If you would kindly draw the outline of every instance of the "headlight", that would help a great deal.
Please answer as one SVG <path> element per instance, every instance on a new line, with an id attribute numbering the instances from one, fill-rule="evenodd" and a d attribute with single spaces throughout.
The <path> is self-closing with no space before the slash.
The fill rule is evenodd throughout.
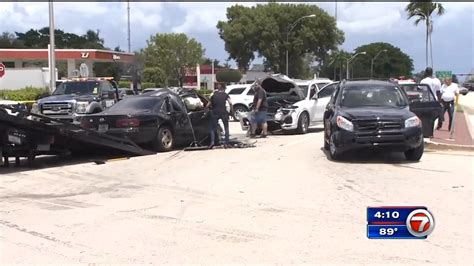
<path id="1" fill-rule="evenodd" d="M 82 114 L 87 112 L 87 109 L 89 105 L 89 102 L 77 102 L 76 105 L 76 113 L 78 113 Z"/>
<path id="2" fill-rule="evenodd" d="M 354 126 L 353 126 L 352 122 L 351 122 L 345 118 L 341 116 L 337 116 L 336 121 L 338 127 L 347 131 L 352 131 L 354 130 Z"/>
<path id="3" fill-rule="evenodd" d="M 405 120 L 405 128 L 413 127 L 417 127 L 421 125 L 421 121 L 420 120 L 417 116 L 414 116 Z"/>

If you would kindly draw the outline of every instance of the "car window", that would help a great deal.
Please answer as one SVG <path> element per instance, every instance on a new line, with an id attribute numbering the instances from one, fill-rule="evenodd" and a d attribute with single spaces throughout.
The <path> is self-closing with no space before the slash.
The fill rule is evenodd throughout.
<path id="1" fill-rule="evenodd" d="M 174 111 L 178 111 L 183 112 L 186 111 L 182 108 L 185 107 L 180 103 L 179 102 L 175 97 L 170 97 L 170 101 L 171 107 L 173 110 Z"/>
<path id="2" fill-rule="evenodd" d="M 252 88 L 251 87 L 247 93 L 247 95 L 255 95 L 255 90 Z"/>
<path id="3" fill-rule="evenodd" d="M 328 82 L 326 83 L 317 83 L 318 88 L 319 90 L 325 86 L 331 83 Z"/>
<path id="4" fill-rule="evenodd" d="M 233 88 L 235 89 L 231 89 L 228 94 L 231 95 L 237 95 L 242 94 L 245 89 L 246 88 Z"/>
<path id="5" fill-rule="evenodd" d="M 79 95 L 92 94 L 97 95 L 99 92 L 99 82 L 97 81 L 78 81 L 76 82 L 64 82 L 60 84 L 54 92 L 53 95 L 61 95 L 74 94 Z"/>
<path id="6" fill-rule="evenodd" d="M 150 112 L 155 109 L 156 105 L 162 102 L 163 100 L 159 98 L 155 97 L 129 97 L 131 98 L 126 98 L 122 100 L 111 106 L 108 110 L 109 113 L 118 113 L 116 112 L 125 113 L 137 113 Z"/>
<path id="7" fill-rule="evenodd" d="M 306 97 L 306 96 L 308 92 L 308 85 L 298 85 L 298 86 L 301 90 L 304 96 Z"/>
<path id="8" fill-rule="evenodd" d="M 351 85 L 343 88 L 341 98 L 341 106 L 350 107 L 376 106 L 399 107 L 408 105 L 405 98 L 401 91 L 397 86 L 371 85 Z"/>
<path id="9" fill-rule="evenodd" d="M 331 84 L 321 89 L 318 93 L 318 98 L 321 98 L 330 97 L 333 93 L 335 89 L 335 84 Z"/>
<path id="10" fill-rule="evenodd" d="M 314 94 L 315 95 L 317 91 L 317 85 L 315 84 L 313 84 L 310 89 L 310 99 L 313 98 Z"/>
<path id="11" fill-rule="evenodd" d="M 410 102 L 429 102 L 436 101 L 436 99 L 429 87 L 428 85 L 421 84 L 419 85 L 402 85 L 400 86 L 406 93 Z"/>
<path id="12" fill-rule="evenodd" d="M 203 101 L 196 95 L 191 95 L 183 97 L 183 101 L 185 104 L 188 111 L 196 111 L 203 110 L 205 106 Z"/>

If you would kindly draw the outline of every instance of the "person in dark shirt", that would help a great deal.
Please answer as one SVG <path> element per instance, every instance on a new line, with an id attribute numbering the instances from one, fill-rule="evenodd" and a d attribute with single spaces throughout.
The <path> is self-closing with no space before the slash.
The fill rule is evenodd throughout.
<path id="1" fill-rule="evenodd" d="M 266 123 L 267 115 L 267 110 L 268 106 L 266 93 L 264 89 L 258 81 L 256 84 L 254 97 L 253 102 L 254 109 L 255 113 L 253 118 L 251 122 L 251 137 L 255 137 L 256 129 L 260 124 L 262 128 L 262 132 L 261 137 L 264 138 L 267 136 L 267 121 Z"/>
<path id="2" fill-rule="evenodd" d="M 207 107 L 211 109 L 210 115 L 211 113 L 210 122 L 211 123 L 210 130 L 210 135 L 211 139 L 209 148 L 212 149 L 215 144 L 215 132 L 218 124 L 218 120 L 221 119 L 224 125 L 225 135 L 225 140 L 224 147 L 227 148 L 229 147 L 229 114 L 226 107 L 226 103 L 228 102 L 231 108 L 231 112 L 233 112 L 232 103 L 228 94 L 224 92 L 225 88 L 221 83 L 217 84 L 218 88 L 211 97 L 210 101 L 208 102 Z"/>

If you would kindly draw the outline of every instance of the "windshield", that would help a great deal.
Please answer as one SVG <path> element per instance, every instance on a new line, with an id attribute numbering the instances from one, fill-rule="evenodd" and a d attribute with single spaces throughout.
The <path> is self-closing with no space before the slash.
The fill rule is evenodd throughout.
<path id="1" fill-rule="evenodd" d="M 298 85 L 298 86 L 302 91 L 304 93 L 302 94 L 306 96 L 308 92 L 308 85 Z"/>
<path id="2" fill-rule="evenodd" d="M 133 97 L 129 98 L 126 98 L 120 101 L 109 108 L 108 112 L 119 113 L 137 113 L 150 112 L 159 104 L 164 100 L 162 98 L 154 97 Z"/>
<path id="3" fill-rule="evenodd" d="M 97 95 L 99 90 L 99 82 L 95 81 L 83 81 L 81 82 L 64 82 L 60 84 L 54 92 L 53 95 L 61 95 L 72 94 L 81 95 L 92 94 Z"/>
<path id="4" fill-rule="evenodd" d="M 401 107 L 407 105 L 406 99 L 398 87 L 394 86 L 372 85 L 359 85 L 357 86 L 349 86 L 344 88 L 342 92 L 341 99 L 341 106 L 350 107 L 378 106 L 395 107 Z"/>

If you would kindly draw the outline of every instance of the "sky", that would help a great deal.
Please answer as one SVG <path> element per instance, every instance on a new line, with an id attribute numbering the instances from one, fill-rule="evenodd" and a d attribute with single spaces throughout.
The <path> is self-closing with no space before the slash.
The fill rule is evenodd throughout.
<path id="1" fill-rule="evenodd" d="M 415 27 L 413 21 L 408 21 L 405 10 L 406 2 L 331 2 L 305 2 L 309 4 L 317 5 L 334 17 L 337 4 L 337 26 L 345 32 L 345 42 L 341 45 L 342 49 L 352 52 L 358 46 L 374 42 L 387 42 L 398 47 L 414 60 L 415 73 L 425 69 L 425 29 L 423 24 Z M 138 50 L 145 47 L 147 39 L 152 35 L 165 32 L 185 33 L 203 44 L 207 57 L 225 61 L 228 55 L 224 48 L 224 42 L 218 37 L 217 21 L 226 19 L 226 8 L 236 4 L 251 6 L 257 4 L 249 2 L 240 3 L 234 2 L 200 2 L 188 3 L 187 2 L 130 2 L 131 24 L 131 42 L 132 50 Z M 434 32 L 432 36 L 434 64 L 434 70 L 449 70 L 459 74 L 474 72 L 474 3 L 464 2 L 442 2 L 446 10 L 446 14 L 440 17 L 434 16 Z M 123 50 L 127 50 L 127 2 L 54 2 L 55 28 L 82 35 L 89 29 L 100 30 L 100 36 L 105 39 L 105 46 L 110 47 L 120 46 Z M 0 2 L 0 32 L 24 32 L 31 28 L 38 29 L 48 25 L 48 2 Z M 262 59 L 257 58 L 253 63 L 260 63 Z"/>

